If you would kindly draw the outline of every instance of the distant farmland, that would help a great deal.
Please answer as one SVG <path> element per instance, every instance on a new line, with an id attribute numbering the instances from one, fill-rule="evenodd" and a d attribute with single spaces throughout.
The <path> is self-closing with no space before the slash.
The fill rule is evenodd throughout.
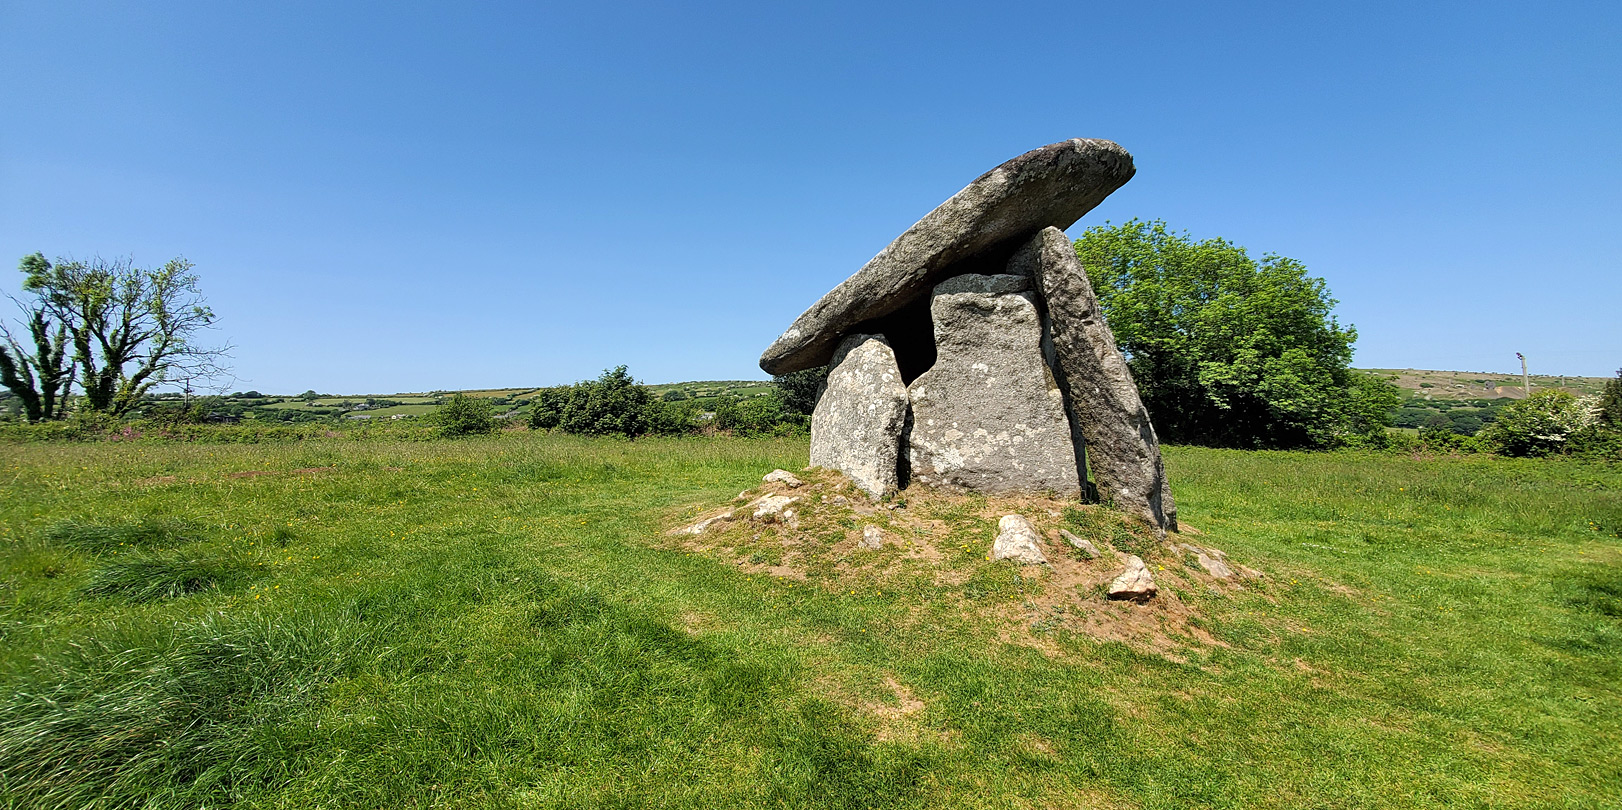
<path id="1" fill-rule="evenodd" d="M 255 391 L 235 393 L 220 399 L 221 412 L 233 418 L 305 421 L 339 418 L 359 419 L 416 417 L 434 412 L 448 398 L 457 393 L 493 400 L 498 412 L 512 418 L 527 416 L 532 400 L 541 389 L 536 387 L 510 387 L 456 391 L 405 392 L 382 394 L 265 395 Z M 1511 400 L 1524 398 L 1520 375 L 1491 373 L 1411 369 L 1360 369 L 1402 388 L 1407 400 L 1397 414 L 1398 426 L 1417 427 L 1429 411 L 1472 408 L 1481 410 L 1480 419 L 1490 421 L 1493 409 Z M 771 394 L 770 380 L 701 380 L 647 384 L 656 398 L 690 400 L 706 409 L 724 398 L 743 399 Z M 1562 389 L 1585 397 L 1597 394 L 1607 378 L 1534 375 L 1530 378 L 1532 390 Z"/>

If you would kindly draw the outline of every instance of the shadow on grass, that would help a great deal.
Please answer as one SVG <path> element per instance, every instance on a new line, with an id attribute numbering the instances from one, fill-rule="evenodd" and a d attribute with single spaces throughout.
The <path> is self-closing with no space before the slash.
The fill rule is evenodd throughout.
<path id="1" fill-rule="evenodd" d="M 187 554 L 174 550 L 149 551 L 137 549 L 123 554 L 96 569 L 84 589 L 84 593 L 95 596 L 117 596 L 133 602 L 149 602 L 179 597 L 210 590 L 230 591 L 239 588 L 253 578 L 252 565 L 244 558 Z"/>
<path id="2" fill-rule="evenodd" d="M 189 526 L 176 521 L 150 519 L 132 522 L 108 523 L 69 519 L 55 523 L 43 532 L 42 539 L 47 545 L 86 552 L 101 552 L 123 548 L 156 548 L 184 544 L 195 539 Z"/>

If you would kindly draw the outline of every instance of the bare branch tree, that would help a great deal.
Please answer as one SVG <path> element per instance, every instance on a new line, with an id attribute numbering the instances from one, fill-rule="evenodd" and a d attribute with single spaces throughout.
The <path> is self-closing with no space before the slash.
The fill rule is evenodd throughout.
<path id="1" fill-rule="evenodd" d="M 31 263 L 25 259 L 25 289 L 37 295 L 50 313 L 67 326 L 72 339 L 75 362 L 81 374 L 85 409 L 119 415 L 129 412 L 151 388 L 159 384 L 183 381 L 191 387 L 230 376 L 223 362 L 230 347 L 207 347 L 196 342 L 200 333 L 214 324 L 216 317 L 203 298 L 192 263 L 179 257 L 155 269 L 137 268 L 129 259 L 45 262 L 41 257 Z"/>

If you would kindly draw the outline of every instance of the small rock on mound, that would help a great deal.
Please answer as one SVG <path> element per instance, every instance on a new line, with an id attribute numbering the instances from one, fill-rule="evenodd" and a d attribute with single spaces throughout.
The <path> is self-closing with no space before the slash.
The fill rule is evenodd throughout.
<path id="1" fill-rule="evenodd" d="M 862 540 L 858 543 L 861 547 L 866 549 L 875 550 L 882 548 L 884 544 L 884 533 L 879 527 L 870 525 L 864 527 Z"/>
<path id="2" fill-rule="evenodd" d="M 1023 565 L 1044 564 L 1048 562 L 1040 547 L 1037 532 L 1024 517 L 1017 515 L 1006 515 L 999 520 L 999 533 L 990 552 L 990 560 L 1012 559 Z"/>
<path id="3" fill-rule="evenodd" d="M 800 498 L 783 495 L 767 495 L 750 504 L 755 507 L 754 518 L 758 520 L 769 520 L 782 516 L 789 505 L 797 502 Z"/>
<path id="4" fill-rule="evenodd" d="M 1065 529 L 1059 530 L 1061 536 L 1074 547 L 1082 551 L 1090 560 L 1102 556 L 1096 546 L 1089 541 L 1076 535 Z"/>
<path id="5" fill-rule="evenodd" d="M 1126 569 L 1111 583 L 1108 594 L 1109 599 L 1145 602 L 1154 597 L 1158 590 L 1143 560 L 1136 555 L 1128 555 L 1126 559 Z"/>
<path id="6" fill-rule="evenodd" d="M 1189 544 L 1182 544 L 1178 548 L 1194 555 L 1199 565 L 1208 573 L 1215 577 L 1222 579 L 1231 579 L 1235 577 L 1235 573 L 1226 563 L 1226 555 L 1219 550 L 1210 548 L 1203 548 Z"/>
<path id="7" fill-rule="evenodd" d="M 775 469 L 771 472 L 764 476 L 762 480 L 767 483 L 781 483 L 791 488 L 797 488 L 803 485 L 803 481 L 791 473 L 781 469 Z"/>

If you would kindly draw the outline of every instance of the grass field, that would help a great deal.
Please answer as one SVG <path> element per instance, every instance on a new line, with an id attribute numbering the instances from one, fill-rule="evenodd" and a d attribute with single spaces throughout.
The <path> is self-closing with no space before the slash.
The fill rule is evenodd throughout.
<path id="1" fill-rule="evenodd" d="M 517 432 L 456 442 L 327 441 L 250 445 L 127 443 L 0 446 L 0 807 L 837 807 L 1608 808 L 1622 803 L 1622 469 L 1571 462 L 1169 449 L 1167 462 L 1185 521 L 1233 560 L 1265 574 L 1244 587 L 1164 592 L 1188 614 L 1141 639 L 1104 640 L 1084 629 L 1098 617 L 1160 621 L 1164 607 L 1115 604 L 983 557 L 996 528 L 983 503 L 941 513 L 944 554 L 922 563 L 896 548 L 864 553 L 812 536 L 800 548 L 824 557 L 795 576 L 770 576 L 771 554 L 676 544 L 663 529 L 730 500 L 774 467 L 800 468 L 805 440 L 678 439 L 623 443 Z M 1097 542 L 1138 542 L 1103 527 Z"/>

